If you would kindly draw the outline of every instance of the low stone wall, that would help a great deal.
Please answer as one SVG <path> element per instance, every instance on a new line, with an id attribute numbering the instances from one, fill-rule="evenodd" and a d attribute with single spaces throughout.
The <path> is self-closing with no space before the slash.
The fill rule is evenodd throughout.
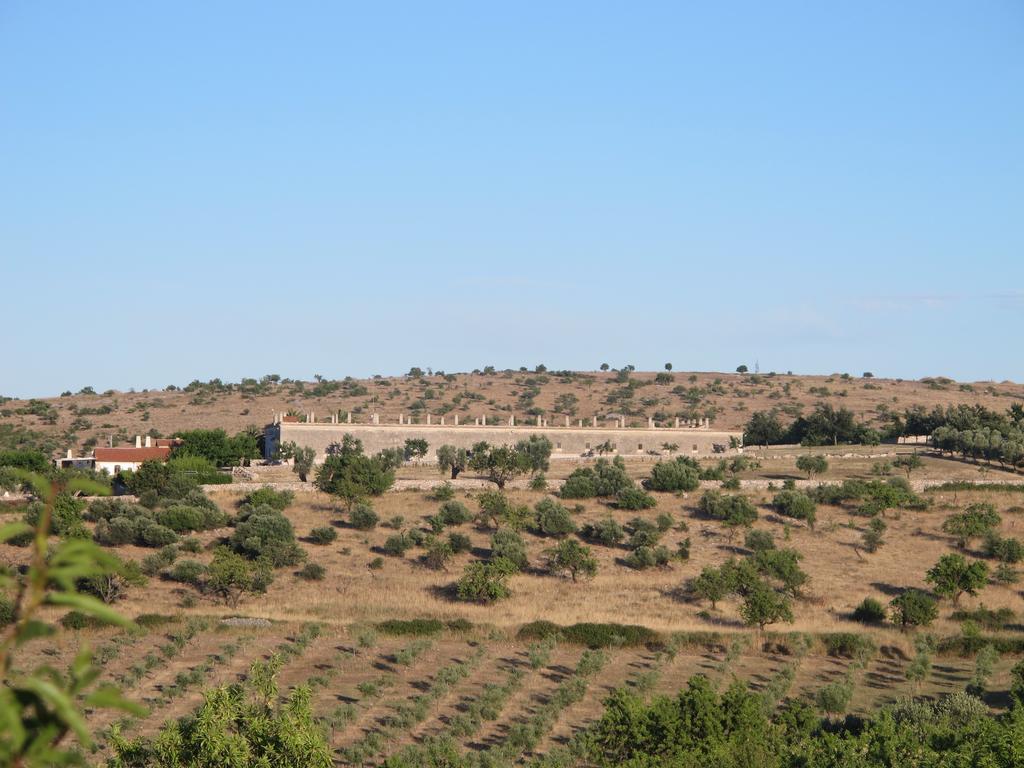
<path id="1" fill-rule="evenodd" d="M 291 442 L 315 450 L 315 460 L 321 463 L 330 444 L 341 442 L 345 434 L 350 434 L 361 441 L 366 454 L 373 454 L 385 449 L 403 448 L 407 439 L 425 439 L 428 443 L 427 461 L 436 461 L 436 448 L 446 444 L 467 449 L 482 441 L 495 445 L 511 445 L 532 435 L 542 435 L 550 440 L 553 446 L 552 459 L 579 458 L 603 444 L 611 444 L 613 450 L 608 457 L 619 455 L 630 458 L 640 458 L 668 443 L 675 444 L 679 455 L 700 456 L 715 456 L 715 445 L 727 450 L 731 439 L 740 440 L 740 432 L 712 431 L 706 428 L 690 429 L 663 427 L 589 427 L 488 425 L 384 425 L 282 422 L 267 428 L 266 447 L 271 451 L 279 443 Z"/>
<path id="2" fill-rule="evenodd" d="M 459 478 L 454 481 L 439 477 L 435 479 L 398 479 L 389 492 L 401 492 L 417 490 L 427 491 L 447 481 L 458 490 L 494 489 L 496 485 L 484 479 L 473 477 Z M 245 493 L 267 486 L 280 490 L 290 490 L 297 493 L 317 491 L 312 483 L 290 482 L 245 482 L 228 485 L 207 485 L 202 487 L 206 492 L 227 491 Z M 784 481 L 757 478 L 740 480 L 740 487 L 744 490 L 756 490 L 781 489 Z M 912 479 L 909 484 L 916 493 L 944 484 L 947 480 L 925 479 Z M 978 481 L 963 481 L 982 489 L 987 485 L 1015 485 L 1024 487 L 1024 478 L 1018 480 Z M 841 481 L 830 481 L 797 479 L 792 482 L 797 489 L 810 489 L 821 485 Z M 529 478 L 518 478 L 506 484 L 508 489 L 525 489 L 529 487 Z M 697 491 L 721 489 L 721 481 L 702 481 Z M 549 484 L 549 491 L 557 491 L 562 483 L 556 481 Z"/>

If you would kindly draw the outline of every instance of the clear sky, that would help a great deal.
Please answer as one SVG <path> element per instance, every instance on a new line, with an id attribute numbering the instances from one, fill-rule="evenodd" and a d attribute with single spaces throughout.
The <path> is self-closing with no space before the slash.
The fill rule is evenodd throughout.
<path id="1" fill-rule="evenodd" d="M 84 386 L 125 389 L 274 373 L 295 377 L 403 373 L 413 365 L 456 371 L 487 365 L 593 369 L 600 365 L 730 371 L 740 363 L 781 371 L 1024 380 L 1024 2 L 1016 0 L 657 2 L 45 2 L 0 0 L 0 395 L 50 395 Z"/>

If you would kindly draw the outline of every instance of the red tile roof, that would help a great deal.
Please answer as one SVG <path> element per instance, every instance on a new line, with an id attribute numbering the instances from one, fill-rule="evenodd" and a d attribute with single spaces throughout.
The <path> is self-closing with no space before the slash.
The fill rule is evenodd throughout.
<path id="1" fill-rule="evenodd" d="M 166 461 L 170 455 L 172 449 L 168 446 L 141 447 L 128 446 L 124 447 L 104 448 L 97 447 L 94 451 L 94 457 L 97 462 L 142 462 L 148 460 Z"/>

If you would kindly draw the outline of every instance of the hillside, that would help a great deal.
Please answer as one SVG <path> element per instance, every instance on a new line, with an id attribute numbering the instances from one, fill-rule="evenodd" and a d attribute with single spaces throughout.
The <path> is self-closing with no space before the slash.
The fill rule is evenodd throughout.
<path id="1" fill-rule="evenodd" d="M 227 385 L 218 380 L 162 390 L 83 392 L 33 400 L 0 398 L 0 449 L 30 445 L 50 451 L 86 450 L 95 445 L 126 443 L 136 434 L 166 435 L 181 429 L 220 427 L 232 433 L 251 427 L 262 428 L 276 412 L 315 413 L 321 419 L 336 411 L 353 413 L 356 420 L 366 420 L 376 411 L 383 421 L 395 421 L 401 413 L 419 420 L 448 413 L 506 419 L 514 413 L 520 421 L 540 413 L 549 418 L 625 415 L 630 423 L 641 424 L 649 417 L 666 421 L 676 418 L 710 418 L 715 429 L 741 429 L 753 411 L 777 409 L 789 420 L 823 402 L 851 409 L 860 420 L 882 427 L 886 413 L 917 405 L 977 404 L 1001 411 L 1024 399 L 1024 385 L 1010 382 L 959 383 L 942 377 L 912 381 L 836 374 L 825 376 L 691 372 L 656 373 L 499 371 L 494 373 L 444 374 L 305 382 L 267 377 Z"/>

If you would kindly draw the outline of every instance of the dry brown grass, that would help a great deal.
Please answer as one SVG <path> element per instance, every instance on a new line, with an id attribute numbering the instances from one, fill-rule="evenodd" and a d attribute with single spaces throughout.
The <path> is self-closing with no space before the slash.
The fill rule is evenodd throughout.
<path id="1" fill-rule="evenodd" d="M 283 620 L 313 620 L 344 624 L 426 616 L 466 619 L 505 628 L 544 618 L 561 624 L 588 621 L 635 623 L 666 631 L 739 628 L 736 603 L 726 601 L 713 613 L 680 597 L 680 587 L 707 565 L 718 565 L 734 554 L 742 556 L 742 532 L 732 543 L 720 525 L 696 516 L 697 495 L 656 494 L 658 507 L 640 513 L 621 511 L 590 499 L 574 517 L 579 525 L 609 516 L 624 524 L 637 514 L 652 520 L 663 511 L 689 526 L 687 532 L 670 530 L 663 541 L 672 551 L 683 538 L 691 538 L 691 558 L 667 568 L 636 571 L 621 564 L 627 550 L 591 545 L 600 567 L 594 579 L 577 584 L 532 570 L 512 577 L 512 597 L 491 607 L 452 601 L 448 590 L 470 560 L 488 554 L 490 533 L 468 523 L 455 529 L 470 536 L 475 552 L 457 556 L 446 571 L 428 570 L 417 559 L 421 549 L 411 550 L 405 558 L 383 557 L 384 567 L 375 571 L 368 567 L 393 529 L 382 525 L 366 533 L 349 527 L 342 509 L 329 497 L 314 492 L 299 495 L 287 513 L 301 537 L 316 527 L 334 523 L 340 537 L 329 546 L 304 545 L 311 561 L 326 567 L 326 580 L 306 583 L 283 569 L 266 595 L 243 603 L 245 614 Z M 991 500 L 1003 512 L 1006 535 L 1020 535 L 1018 495 L 984 491 L 935 494 L 931 510 L 888 514 L 885 544 L 875 555 L 859 551 L 860 532 L 866 521 L 829 506 L 820 509 L 816 530 L 776 517 L 768 506 L 770 492 L 748 493 L 758 503 L 761 517 L 754 527 L 772 532 L 779 546 L 796 547 L 811 578 L 805 598 L 795 603 L 795 623 L 787 629 L 816 632 L 865 629 L 845 618 L 868 595 L 887 603 L 901 587 L 925 587 L 924 574 L 952 544 L 939 528 L 947 513 L 975 500 Z M 439 507 L 420 490 L 387 494 L 374 502 L 382 522 L 402 515 L 404 528 L 426 526 L 425 519 Z M 131 612 L 173 611 L 190 588 L 153 579 L 148 588 L 131 596 L 124 606 Z M 1006 606 L 1020 614 L 1024 608 L 1018 589 L 992 585 L 975 599 L 964 597 L 964 605 Z M 552 540 L 524 533 L 532 565 L 539 565 Z M 215 615 L 232 612 L 222 605 L 202 596 L 197 610 Z M 515 502 L 534 504 L 545 494 L 518 490 L 510 493 Z M 224 508 L 232 510 L 240 494 L 219 490 L 214 496 Z M 884 643 L 905 643 L 896 630 L 876 629 Z M 140 559 L 148 551 L 125 546 L 120 553 Z M 935 628 L 943 634 L 958 628 L 944 617 Z M 205 544 L 211 544 L 228 531 L 199 534 Z M 473 493 L 459 493 L 458 498 L 475 511 Z M 207 559 L 207 553 L 185 556 Z"/>

